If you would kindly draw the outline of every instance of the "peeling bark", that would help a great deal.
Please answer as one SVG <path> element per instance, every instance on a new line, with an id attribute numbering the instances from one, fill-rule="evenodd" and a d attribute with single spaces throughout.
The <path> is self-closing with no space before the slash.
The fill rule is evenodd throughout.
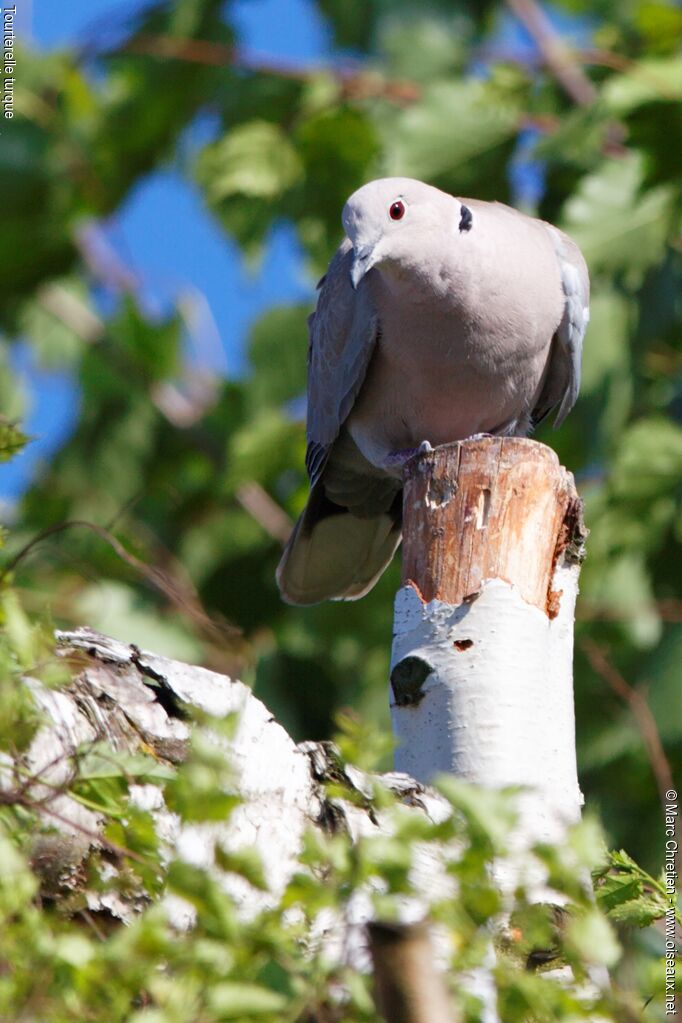
<path id="1" fill-rule="evenodd" d="M 371 778 L 342 763 L 331 743 L 295 743 L 248 687 L 223 675 L 153 654 L 83 628 L 58 634 L 59 653 L 73 667 L 72 683 L 57 691 L 47 690 L 34 680 L 26 680 L 44 719 L 22 766 L 34 779 L 29 792 L 32 802 L 43 801 L 38 814 L 49 830 L 35 835 L 32 858 L 45 894 L 66 903 L 73 894 L 83 896 L 88 909 L 127 921 L 148 902 L 145 893 L 89 890 L 84 866 L 90 853 L 103 850 L 103 818 L 64 792 L 77 750 L 100 741 L 115 750 L 152 752 L 159 762 L 174 765 L 185 760 L 191 727 L 210 729 L 210 725 L 190 725 L 191 712 L 198 710 L 220 718 L 236 714 L 235 730 L 231 737 L 213 734 L 233 772 L 229 788 L 243 799 L 225 822 L 185 824 L 165 806 L 161 788 L 151 784 L 131 785 L 131 800 L 152 812 L 157 832 L 171 854 L 218 874 L 244 917 L 251 917 L 264 908 L 276 905 L 297 864 L 305 828 L 347 831 L 354 840 L 383 829 L 370 807 Z M 319 932 L 310 939 L 349 949 L 367 966 L 368 955 L 364 928 L 371 915 L 368 893 L 359 893 L 351 917 L 351 935 L 341 932 L 337 921 L 320 921 Z M 444 799 L 407 776 L 395 773 L 381 779 L 403 803 L 435 820 L 443 820 L 451 811 Z M 223 874 L 216 864 L 215 850 L 218 843 L 229 850 L 256 849 L 263 864 L 268 891 L 259 891 L 234 874 Z M 194 915 L 190 905 L 170 895 L 164 902 L 175 926 L 191 927 Z M 432 862 L 421 862 L 420 890 L 441 893 L 442 872 Z M 325 785 L 339 779 L 362 796 L 357 802 L 328 797 Z M 8 790 L 14 782 L 12 763 L 1 763 L 0 789 Z M 428 909 L 426 898 L 417 905 L 405 905 L 406 919 L 419 919 Z M 112 877 L 123 864 L 113 855 L 107 867 Z"/>

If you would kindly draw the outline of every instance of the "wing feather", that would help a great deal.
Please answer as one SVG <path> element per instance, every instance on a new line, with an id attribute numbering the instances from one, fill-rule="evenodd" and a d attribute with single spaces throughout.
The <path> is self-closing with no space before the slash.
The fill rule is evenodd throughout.
<path id="1" fill-rule="evenodd" d="M 317 308 L 309 319 L 309 336 L 307 435 L 308 443 L 306 465 L 312 486 L 320 478 L 330 451 L 364 381 L 378 332 L 378 317 L 372 303 L 367 283 L 363 280 L 356 292 L 351 286 L 352 245 L 346 237 L 333 258 L 321 284 Z"/>
<path id="2" fill-rule="evenodd" d="M 533 414 L 534 422 L 539 422 L 558 406 L 554 426 L 560 426 L 575 404 L 580 387 L 583 340 L 589 320 L 589 276 L 585 261 L 577 245 L 564 233 L 547 224 L 547 228 L 552 238 L 560 270 L 562 286 L 565 298 L 563 315 L 554 338 L 547 375 L 543 389 Z"/>

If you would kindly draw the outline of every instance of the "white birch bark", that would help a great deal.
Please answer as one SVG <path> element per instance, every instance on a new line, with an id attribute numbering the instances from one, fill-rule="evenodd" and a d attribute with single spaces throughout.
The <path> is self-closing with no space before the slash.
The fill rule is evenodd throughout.
<path id="1" fill-rule="evenodd" d="M 55 692 L 30 679 L 26 681 L 45 719 L 23 760 L 24 773 L 35 777 L 28 794 L 35 800 L 45 800 L 39 813 L 49 831 L 35 835 L 33 861 L 47 889 L 82 891 L 90 911 L 105 911 L 126 922 L 147 903 L 144 895 L 83 889 L 83 864 L 90 852 L 101 847 L 105 819 L 64 792 L 77 751 L 101 741 L 116 750 L 152 749 L 160 760 L 179 764 L 184 758 L 191 728 L 203 729 L 224 753 L 228 789 L 242 799 L 226 821 L 187 824 L 165 806 L 161 788 L 151 783 L 131 785 L 131 799 L 152 813 L 157 833 L 165 844 L 166 854 L 205 868 L 217 876 L 245 919 L 277 904 L 298 864 L 305 828 L 327 829 L 329 820 L 346 830 L 354 842 L 367 835 L 390 834 L 390 824 L 365 803 L 372 791 L 372 778 L 351 767 L 343 767 L 346 783 L 363 797 L 356 802 L 328 797 L 324 783 L 338 779 L 339 762 L 325 743 L 295 743 L 244 683 L 207 670 L 165 658 L 83 628 L 57 634 L 63 655 L 80 654 L 80 670 L 69 686 Z M 365 928 L 372 915 L 371 890 L 363 889 L 353 896 L 344 921 L 322 914 L 310 939 L 311 947 L 323 945 L 326 956 L 335 961 L 343 957 L 364 970 L 370 965 Z M 432 900 L 441 899 L 449 883 L 444 867 L 444 858 L 416 851 L 414 876 L 419 898 L 402 902 L 402 918 L 407 922 L 424 918 Z M 413 812 L 439 822 L 452 812 L 447 801 L 404 775 L 389 774 L 380 779 Z M 216 844 L 230 851 L 255 850 L 261 859 L 268 890 L 261 892 L 233 873 L 224 874 L 215 862 Z M 192 725 L 177 713 L 182 705 L 221 718 L 236 714 L 236 729 L 229 739 L 207 725 Z M 163 902 L 175 927 L 191 927 L 195 913 L 185 901 L 168 895 Z M 14 764 L 0 761 L 0 788 L 9 789 L 14 782 Z"/>
<path id="2" fill-rule="evenodd" d="M 582 801 L 577 778 L 572 677 L 573 615 L 577 585 L 577 569 L 561 567 L 556 577 L 563 590 L 560 613 L 552 620 L 535 606 L 526 603 L 513 586 L 499 579 L 486 582 L 475 600 L 456 606 L 435 599 L 425 604 L 411 585 L 404 586 L 396 595 L 392 663 L 393 687 L 391 710 L 394 730 L 398 743 L 395 767 L 427 785 L 438 772 L 450 772 L 474 783 L 490 787 L 522 786 L 528 791 L 523 801 L 523 829 L 528 843 L 559 840 L 566 826 L 579 820 Z M 428 672 L 416 698 L 405 703 L 399 681 L 409 668 L 408 658 L 416 658 L 413 671 Z"/>

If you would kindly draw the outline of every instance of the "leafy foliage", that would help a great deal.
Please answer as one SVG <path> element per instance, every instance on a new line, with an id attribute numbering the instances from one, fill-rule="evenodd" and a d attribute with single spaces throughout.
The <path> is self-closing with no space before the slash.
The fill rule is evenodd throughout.
<path id="1" fill-rule="evenodd" d="M 28 439 L 16 425 L 3 418 L 0 421 L 0 461 L 8 461 L 23 449 Z"/>

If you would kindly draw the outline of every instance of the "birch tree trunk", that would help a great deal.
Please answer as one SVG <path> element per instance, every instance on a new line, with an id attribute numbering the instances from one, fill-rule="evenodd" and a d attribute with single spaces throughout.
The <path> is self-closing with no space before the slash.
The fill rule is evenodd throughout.
<path id="1" fill-rule="evenodd" d="M 574 611 L 584 536 L 580 501 L 571 478 L 551 449 L 528 439 L 487 437 L 440 447 L 410 461 L 405 477 L 403 585 L 396 597 L 391 676 L 393 726 L 398 742 L 396 768 L 427 784 L 437 772 L 448 772 L 489 787 L 525 786 L 520 832 L 526 845 L 539 840 L 557 841 L 566 826 L 579 819 L 582 799 L 577 780 L 572 673 Z"/>
<path id="2" fill-rule="evenodd" d="M 517 829 L 508 837 L 511 856 L 495 869 L 500 887 L 510 893 L 523 878 L 534 900 L 556 902 L 556 894 L 546 887 L 543 872 L 528 870 L 527 850 L 538 841 L 559 842 L 567 827 L 579 820 L 582 800 L 577 777 L 572 669 L 574 612 L 584 537 L 582 506 L 571 475 L 561 467 L 553 450 L 527 439 L 486 437 L 439 447 L 415 457 L 406 467 L 404 493 L 403 585 L 396 596 L 390 682 L 393 728 L 398 744 L 395 767 L 426 784 L 443 771 L 487 787 L 522 786 Z M 491 969 L 478 968 L 466 983 L 482 1001 L 482 1020 L 493 1023 L 499 1020 Z M 490 967 L 495 958 L 491 940 Z"/>

